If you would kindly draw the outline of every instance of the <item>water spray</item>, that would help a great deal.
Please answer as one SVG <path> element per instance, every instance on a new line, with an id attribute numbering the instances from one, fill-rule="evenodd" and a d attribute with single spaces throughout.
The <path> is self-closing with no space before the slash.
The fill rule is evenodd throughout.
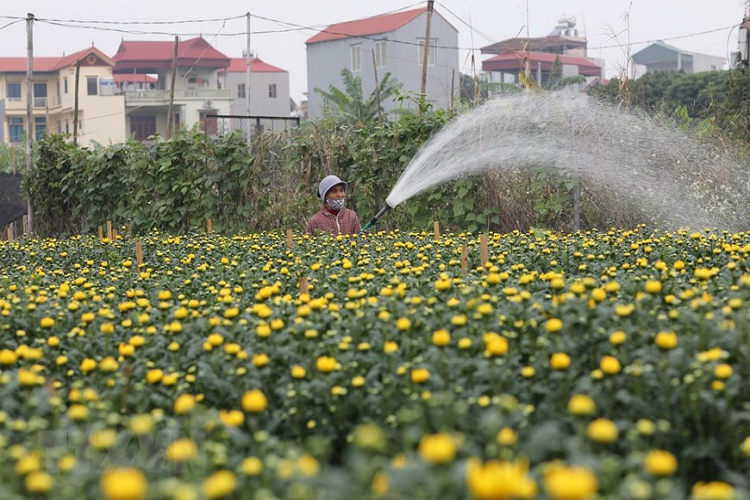
<path id="1" fill-rule="evenodd" d="M 362 232 L 367 231 L 371 227 L 376 224 L 379 218 L 392 208 L 387 202 L 368 223 L 362 228 Z"/>

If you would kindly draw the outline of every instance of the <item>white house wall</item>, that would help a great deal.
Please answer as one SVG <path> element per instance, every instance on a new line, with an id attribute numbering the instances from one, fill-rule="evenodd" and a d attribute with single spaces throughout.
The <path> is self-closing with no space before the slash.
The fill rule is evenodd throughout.
<path id="1" fill-rule="evenodd" d="M 290 117 L 290 93 L 289 74 L 285 72 L 256 72 L 251 74 L 251 116 Z M 247 99 L 238 97 L 238 85 L 246 85 L 247 78 L 245 73 L 230 72 L 226 73 L 225 80 L 226 89 L 232 90 L 235 97 L 231 107 L 231 115 L 247 116 Z M 271 84 L 276 84 L 276 98 L 269 98 L 269 88 Z"/>
<path id="2" fill-rule="evenodd" d="M 379 82 L 388 73 L 401 84 L 404 91 L 419 93 L 421 86 L 422 62 L 419 58 L 418 40 L 424 38 L 427 13 L 424 13 L 397 30 L 388 33 L 360 38 L 350 38 L 307 44 L 308 112 L 311 119 L 320 118 L 323 114 L 323 98 L 313 89 L 318 88 L 328 91 L 331 85 L 343 89 L 342 68 L 351 69 L 350 52 L 352 45 L 361 44 L 362 71 L 352 73 L 361 78 L 364 98 L 368 98 L 375 88 L 375 81 L 372 52 L 374 43 L 378 40 L 386 40 L 386 66 L 377 69 Z M 451 100 L 452 77 L 454 96 L 459 90 L 458 36 L 456 30 L 439 15 L 432 15 L 431 38 L 438 44 L 436 65 L 428 67 L 426 88 L 427 100 L 437 108 L 449 108 Z M 394 110 L 400 106 L 396 101 L 381 102 L 386 111 Z"/>
<path id="3" fill-rule="evenodd" d="M 713 71 L 722 70 L 724 67 L 725 59 L 721 57 L 713 56 L 702 54 L 693 54 L 693 71 L 696 73 L 708 71 Z"/>

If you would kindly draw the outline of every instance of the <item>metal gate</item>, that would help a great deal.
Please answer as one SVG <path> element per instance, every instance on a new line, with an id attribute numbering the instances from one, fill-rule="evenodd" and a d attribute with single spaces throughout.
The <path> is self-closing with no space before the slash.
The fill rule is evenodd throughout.
<path id="1" fill-rule="evenodd" d="M 249 139 L 265 132 L 272 132 L 276 133 L 288 131 L 299 128 L 300 120 L 298 117 L 276 117 L 254 116 L 228 115 L 206 115 L 204 126 L 205 133 L 208 135 L 224 135 L 237 131 L 241 131 L 243 135 Z"/>

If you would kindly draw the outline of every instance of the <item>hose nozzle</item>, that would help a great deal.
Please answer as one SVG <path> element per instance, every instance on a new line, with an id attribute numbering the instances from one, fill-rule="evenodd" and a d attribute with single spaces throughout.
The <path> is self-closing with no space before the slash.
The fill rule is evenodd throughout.
<path id="1" fill-rule="evenodd" d="M 383 215 L 389 210 L 392 208 L 386 203 L 368 223 L 362 228 L 362 232 L 364 232 L 377 223 L 378 219 Z"/>

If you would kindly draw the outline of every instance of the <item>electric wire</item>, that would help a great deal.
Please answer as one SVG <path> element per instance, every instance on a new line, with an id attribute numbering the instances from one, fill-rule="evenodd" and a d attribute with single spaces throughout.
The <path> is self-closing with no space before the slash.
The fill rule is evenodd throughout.
<path id="1" fill-rule="evenodd" d="M 37 21 L 62 27 L 78 29 L 89 29 L 135 35 L 190 36 L 202 36 L 203 32 L 187 32 L 183 33 L 164 31 L 126 29 L 109 26 L 106 24 L 125 25 L 137 25 L 160 24 L 165 25 L 184 24 L 202 22 L 224 22 L 244 18 L 245 14 L 223 18 L 217 18 L 205 20 L 191 20 L 140 22 L 130 22 L 71 20 L 47 18 L 33 18 Z M 385 39 L 377 34 L 369 35 L 356 35 L 328 28 L 320 29 L 313 25 L 302 25 L 256 14 L 250 13 L 251 17 L 288 27 L 282 30 L 243 31 L 224 33 L 218 33 L 213 36 L 226 37 L 282 33 L 294 31 L 312 31 L 345 37 L 354 37 L 368 40 L 379 41 Z M 740 23 L 735 23 L 724 27 L 656 39 L 662 41 L 684 39 L 736 28 Z M 438 45 L 437 48 L 459 50 L 476 50 L 478 47 L 467 47 L 448 45 Z M 13 16 L 0 16 L 1 19 L 11 19 L 11 23 L 5 25 L 0 30 L 28 18 Z M 392 39 L 385 37 L 388 41 L 399 44 L 419 46 L 420 42 Z M 589 50 L 616 48 L 622 48 L 621 44 L 590 46 Z M 654 43 L 656 40 L 651 39 L 642 41 L 630 42 L 631 46 Z M 420 4 L 414 4 L 389 12 L 392 13 L 407 9 Z M 475 29 L 478 34 L 491 41 L 491 38 Z M 451 11 L 451 14 L 465 24 L 467 23 Z M 360 18 L 349 22 L 355 22 L 366 18 Z M 442 8 L 449 10 L 441 3 Z"/>

